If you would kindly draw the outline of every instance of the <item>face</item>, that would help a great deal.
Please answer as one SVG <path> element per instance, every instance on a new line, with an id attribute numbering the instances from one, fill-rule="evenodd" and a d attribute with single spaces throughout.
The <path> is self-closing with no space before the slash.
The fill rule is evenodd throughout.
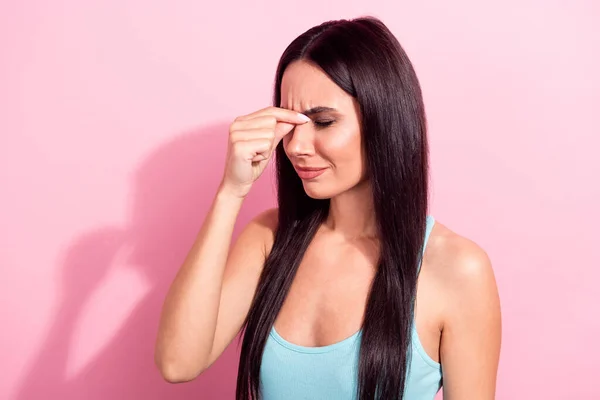
<path id="1" fill-rule="evenodd" d="M 296 61 L 287 67 L 283 76 L 281 88 L 281 107 L 303 113 L 311 118 L 312 122 L 296 126 L 293 131 L 282 139 L 285 152 L 302 180 L 305 191 L 310 197 L 322 199 L 330 198 L 353 188 L 365 180 L 365 165 L 361 137 L 359 107 L 355 99 L 340 88 L 319 68 L 305 61 Z"/>

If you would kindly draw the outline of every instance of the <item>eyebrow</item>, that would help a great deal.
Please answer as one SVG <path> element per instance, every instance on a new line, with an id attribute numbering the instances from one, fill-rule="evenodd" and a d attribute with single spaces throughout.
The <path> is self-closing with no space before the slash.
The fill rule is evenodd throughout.
<path id="1" fill-rule="evenodd" d="M 323 106 L 318 106 L 302 111 L 302 114 L 304 114 L 308 116 L 324 112 L 337 112 L 338 110 L 334 108 Z"/>

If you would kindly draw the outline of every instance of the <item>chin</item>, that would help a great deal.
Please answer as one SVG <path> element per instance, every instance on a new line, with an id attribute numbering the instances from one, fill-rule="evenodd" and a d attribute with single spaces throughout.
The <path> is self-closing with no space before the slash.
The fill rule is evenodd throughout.
<path id="1" fill-rule="evenodd" d="M 315 181 L 303 182 L 303 187 L 306 194 L 311 198 L 319 200 L 330 199 L 347 192 L 359 189 L 365 189 L 365 185 L 370 181 L 364 179 L 348 186 L 339 181 L 334 183 L 319 182 Z"/>
<path id="2" fill-rule="evenodd" d="M 320 200 L 329 199 L 335 196 L 337 193 L 330 191 L 332 190 L 327 190 L 321 185 L 313 183 L 304 183 L 303 185 L 305 192 L 310 198 Z"/>

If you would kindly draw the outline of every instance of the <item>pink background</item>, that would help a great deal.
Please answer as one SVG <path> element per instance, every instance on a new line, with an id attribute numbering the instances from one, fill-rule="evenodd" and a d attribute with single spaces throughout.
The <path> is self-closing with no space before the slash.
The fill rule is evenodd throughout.
<path id="1" fill-rule="evenodd" d="M 162 381 L 153 363 L 153 348 L 160 306 L 168 286 L 197 231 L 221 177 L 228 126 L 234 117 L 269 105 L 275 66 L 286 45 L 301 32 L 325 20 L 371 14 L 382 18 L 404 45 L 422 82 L 429 119 L 432 162 L 432 214 L 442 222 L 486 248 L 494 264 L 503 306 L 503 344 L 498 380 L 497 399 L 599 399 L 599 280 L 598 230 L 600 197 L 598 149 L 600 142 L 600 3 L 593 1 L 514 0 L 494 3 L 475 0 L 441 1 L 234 2 L 74 1 L 1 2 L 0 11 L 0 213 L 0 399 L 232 399 L 239 353 L 233 345 L 213 367 L 193 383 L 172 386 Z M 262 177 L 245 205 L 235 234 L 254 214 L 274 204 L 271 176 Z"/>

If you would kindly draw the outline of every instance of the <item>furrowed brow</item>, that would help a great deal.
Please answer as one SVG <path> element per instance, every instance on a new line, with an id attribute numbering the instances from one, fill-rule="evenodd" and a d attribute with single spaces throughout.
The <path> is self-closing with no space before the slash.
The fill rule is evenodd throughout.
<path id="1" fill-rule="evenodd" d="M 302 113 L 308 116 L 324 112 L 337 112 L 338 110 L 334 108 L 323 106 L 317 106 L 312 108 L 302 111 Z"/>

